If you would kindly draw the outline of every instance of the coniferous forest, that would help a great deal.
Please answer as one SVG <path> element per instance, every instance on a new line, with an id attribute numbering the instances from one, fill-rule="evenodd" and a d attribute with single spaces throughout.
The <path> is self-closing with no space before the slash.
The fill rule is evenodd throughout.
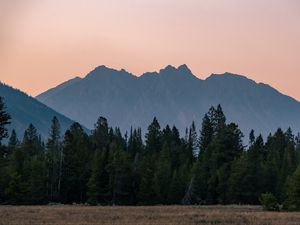
<path id="1" fill-rule="evenodd" d="M 143 138 L 141 129 L 132 128 L 128 133 L 122 134 L 119 128 L 112 128 L 104 117 L 99 117 L 91 134 L 87 134 L 79 123 L 74 123 L 65 133 L 61 134 L 59 121 L 55 116 L 52 120 L 48 138 L 45 142 L 31 123 L 24 134 L 23 139 L 19 140 L 18 136 L 14 130 L 9 135 L 6 128 L 12 118 L 6 113 L 4 100 L 0 97 L 0 143 L 7 139 L 6 144 L 0 144 L 0 204 L 37 204 L 60 203 L 66 204 L 81 203 L 87 203 L 93 205 L 120 205 L 197 204 L 260 204 L 266 196 L 274 202 L 287 210 L 300 210 L 300 138 L 293 135 L 291 129 L 284 131 L 279 128 L 275 133 L 269 135 L 265 141 L 262 136 L 252 131 L 249 135 L 249 143 L 243 143 L 244 136 L 235 123 L 228 123 L 220 105 L 210 108 L 202 120 L 196 121 L 185 131 L 185 135 L 181 136 L 178 129 L 174 126 L 160 127 L 159 121 L 154 117 Z M 195 124 L 199 124 L 198 131 Z"/>

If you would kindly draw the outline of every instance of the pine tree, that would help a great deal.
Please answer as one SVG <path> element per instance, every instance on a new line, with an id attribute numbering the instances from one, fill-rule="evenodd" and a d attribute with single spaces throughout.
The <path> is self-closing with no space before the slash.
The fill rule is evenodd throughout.
<path id="1" fill-rule="evenodd" d="M 202 128 L 200 132 L 199 144 L 200 152 L 199 156 L 200 158 L 200 154 L 203 158 L 205 152 L 212 140 L 213 134 L 213 128 L 211 120 L 207 114 L 206 113 L 202 121 Z"/>
<path id="2" fill-rule="evenodd" d="M 19 146 L 19 139 L 18 141 L 17 135 L 14 129 L 13 129 L 10 136 L 8 144 L 9 155 L 10 153 L 11 155 L 16 148 L 18 144 Z"/>
<path id="3" fill-rule="evenodd" d="M 132 130 L 131 128 L 129 139 L 128 138 L 127 150 L 132 159 L 134 159 L 135 158 L 137 154 L 141 154 L 143 151 L 143 143 L 141 133 L 141 129 L 139 128 L 140 129 L 136 129 Z"/>
<path id="4" fill-rule="evenodd" d="M 0 145 L 2 139 L 7 137 L 8 135 L 6 126 L 10 124 L 10 119 L 11 119 L 10 115 L 4 110 L 6 109 L 4 103 L 3 97 L 0 96 Z"/>
<path id="5" fill-rule="evenodd" d="M 115 142 L 110 143 L 110 149 L 109 162 L 107 166 L 109 175 L 109 186 L 111 198 L 111 204 L 114 205 L 127 204 L 127 205 L 132 203 L 131 193 L 132 191 L 132 168 L 129 159 L 129 155 L 121 148 L 123 147 L 119 145 Z"/>
<path id="6" fill-rule="evenodd" d="M 172 175 L 171 164 L 170 151 L 169 147 L 167 143 L 164 143 L 161 152 L 159 153 L 158 160 L 156 166 L 153 180 L 155 193 L 156 201 L 156 202 L 164 204 L 167 204 L 168 202 L 169 189 L 171 181 Z"/>
<path id="7" fill-rule="evenodd" d="M 263 170 L 264 162 L 263 155 L 264 147 L 264 143 L 263 139 L 261 135 L 259 135 L 249 148 L 248 151 L 243 153 L 240 158 L 233 163 L 232 170 L 229 181 L 229 188 L 230 202 L 236 204 L 240 203 L 251 204 L 258 204 L 260 195 L 268 190 L 264 190 L 264 177 Z"/>
<path id="8" fill-rule="evenodd" d="M 82 128 L 79 123 L 75 123 L 71 125 L 70 129 L 66 131 L 64 138 L 63 145 L 63 160 L 62 171 L 61 190 L 60 192 L 62 201 L 65 203 L 82 203 L 86 201 L 87 184 L 90 176 L 90 163 L 92 154 L 89 139 L 87 135 Z"/>
<path id="9" fill-rule="evenodd" d="M 109 199 L 107 196 L 109 192 L 109 174 L 107 168 L 109 156 L 109 144 L 114 138 L 114 133 L 112 129 L 109 129 L 107 119 L 103 117 L 99 117 L 92 134 L 92 141 L 94 149 L 94 155 L 92 163 L 92 169 L 90 177 L 87 185 L 88 189 L 88 202 L 91 204 L 105 204 L 109 203 Z"/>
<path id="10" fill-rule="evenodd" d="M 27 154 L 30 156 L 41 154 L 43 149 L 42 143 L 36 128 L 32 125 L 34 124 L 30 124 L 26 130 L 25 130 L 23 139 L 22 144 L 22 148 L 25 152 Z"/>
<path id="11" fill-rule="evenodd" d="M 150 205 L 156 203 L 156 200 L 154 196 L 156 196 L 154 184 L 154 180 L 155 166 L 153 157 L 149 155 L 145 155 L 141 163 L 141 167 L 140 171 L 141 180 L 140 182 L 138 195 L 139 203 L 145 205 Z"/>
<path id="12" fill-rule="evenodd" d="M 294 173 L 289 181 L 289 183 L 287 191 L 287 199 L 285 202 L 284 207 L 289 210 L 296 211 L 296 210 L 300 210 L 300 166 L 298 166 L 298 167 Z"/>
<path id="13" fill-rule="evenodd" d="M 152 153 L 159 152 L 161 148 L 161 133 L 160 126 L 156 118 L 157 117 L 155 117 L 152 122 L 149 126 L 148 128 L 148 132 L 146 135 L 146 150 L 147 152 Z"/>
<path id="14" fill-rule="evenodd" d="M 48 192 L 49 200 L 52 201 L 58 200 L 61 180 L 62 166 L 62 150 L 60 138 L 60 125 L 58 119 L 54 116 L 51 122 L 51 127 L 48 140 L 46 145 L 47 151 L 47 156 L 48 178 Z"/>
<path id="15" fill-rule="evenodd" d="M 95 149 L 97 149 L 101 151 L 105 151 L 107 149 L 109 142 L 109 129 L 107 119 L 103 117 L 99 117 L 96 124 L 95 125 L 95 129 L 93 130 L 92 137 L 93 142 Z"/>
<path id="16" fill-rule="evenodd" d="M 193 121 L 191 126 L 189 130 L 188 143 L 189 148 L 192 153 L 193 156 L 197 157 L 199 153 L 198 147 L 198 143 L 197 136 L 196 127 L 194 121 Z"/>
<path id="17" fill-rule="evenodd" d="M 287 145 L 287 141 L 286 137 L 284 133 L 281 129 L 278 129 L 274 134 L 269 136 L 267 141 L 266 144 L 266 149 L 265 178 L 265 186 L 268 191 L 269 192 L 273 194 L 276 198 L 277 199 L 281 200 L 283 191 L 283 185 L 281 184 L 283 179 L 285 180 L 285 177 L 283 177 L 282 178 L 281 172 L 283 164 L 284 155 L 285 149 Z"/>
<path id="18" fill-rule="evenodd" d="M 95 151 L 93 158 L 92 165 L 92 170 L 91 175 L 87 184 L 87 202 L 92 205 L 96 205 L 101 201 L 100 198 L 101 192 L 101 176 L 100 176 L 103 171 L 102 161 L 101 152 L 99 151 Z"/>
<path id="19" fill-rule="evenodd" d="M 9 163 L 8 159 L 12 151 L 12 149 L 5 146 L 2 146 L 1 142 L 3 138 L 6 138 L 8 134 L 6 125 L 10 124 L 10 120 L 11 118 L 9 114 L 5 111 L 5 107 L 4 102 L 2 97 L 0 95 L 0 202 L 4 199 L 5 195 L 4 190 L 5 189 L 8 175 L 7 168 Z"/>
<path id="20" fill-rule="evenodd" d="M 249 143 L 251 147 L 254 143 L 255 141 L 255 134 L 253 128 L 250 132 L 249 137 Z"/>

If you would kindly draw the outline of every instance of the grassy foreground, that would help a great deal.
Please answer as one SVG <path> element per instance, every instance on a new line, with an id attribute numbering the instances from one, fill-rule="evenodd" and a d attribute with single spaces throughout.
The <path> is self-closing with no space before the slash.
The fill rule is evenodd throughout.
<path id="1" fill-rule="evenodd" d="M 0 225 L 40 225 L 44 224 L 63 225 L 94 225 L 99 224 L 103 225 L 107 224 L 122 225 L 130 224 L 153 225 L 161 224 L 166 225 L 171 225 L 203 224 L 207 225 L 218 224 L 222 224 L 269 225 L 300 225 L 300 213 L 288 213 L 262 212 L 261 207 L 251 206 L 160 206 L 138 207 L 101 207 L 79 206 L 0 206 Z"/>

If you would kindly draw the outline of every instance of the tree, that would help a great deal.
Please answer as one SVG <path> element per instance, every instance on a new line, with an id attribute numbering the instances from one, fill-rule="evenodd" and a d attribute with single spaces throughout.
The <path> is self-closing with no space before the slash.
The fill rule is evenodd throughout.
<path id="1" fill-rule="evenodd" d="M 233 163 L 232 170 L 229 181 L 229 186 L 230 202 L 236 204 L 240 203 L 247 204 L 258 204 L 261 193 L 265 192 L 264 175 L 264 161 L 263 157 L 264 147 L 264 143 L 263 139 L 261 135 L 259 135 L 246 152 L 245 152 Z"/>
<path id="2" fill-rule="evenodd" d="M 17 137 L 17 135 L 14 129 L 13 129 L 10 136 L 8 144 L 8 149 L 10 154 L 12 154 L 15 149 L 17 146 L 18 144 L 19 146 L 19 141 Z"/>
<path id="3" fill-rule="evenodd" d="M 104 192 L 100 189 L 101 187 L 101 181 L 104 181 L 99 179 L 101 179 L 101 174 L 103 171 L 102 161 L 101 152 L 99 151 L 95 151 L 93 158 L 92 164 L 92 168 L 91 175 L 87 184 L 87 202 L 92 205 L 96 205 L 101 201 L 100 198 L 101 192 Z"/>
<path id="4" fill-rule="evenodd" d="M 109 141 L 109 131 L 107 119 L 103 117 L 99 117 L 96 124 L 95 123 L 95 128 L 92 133 L 92 141 L 95 149 L 97 149 L 101 151 L 106 151 L 104 150 L 108 147 Z"/>
<path id="5" fill-rule="evenodd" d="M 8 135 L 7 129 L 6 126 L 10 124 L 10 119 L 11 119 L 10 115 L 4 110 L 6 109 L 4 103 L 3 97 L 0 96 L 0 145 L 2 139 L 7 137 Z"/>
<path id="6" fill-rule="evenodd" d="M 249 142 L 250 146 L 254 144 L 255 140 L 255 134 L 253 129 L 252 129 L 249 135 Z"/>
<path id="7" fill-rule="evenodd" d="M 62 164 L 62 151 L 60 137 L 60 125 L 58 120 L 56 116 L 54 116 L 51 122 L 51 128 L 49 133 L 49 137 L 46 145 L 47 153 L 46 152 L 47 157 L 48 181 L 47 180 L 48 188 L 48 192 L 49 200 L 52 201 L 57 201 L 59 196 L 60 186 L 61 182 Z"/>
<path id="8" fill-rule="evenodd" d="M 157 163 L 155 169 L 153 180 L 153 182 L 155 193 L 156 202 L 159 203 L 166 204 L 168 203 L 168 199 L 169 191 L 172 175 L 171 164 L 170 151 L 169 147 L 167 143 L 164 143 L 161 151 L 159 154 Z"/>
<path id="9" fill-rule="evenodd" d="M 5 191 L 6 195 L 8 199 L 8 202 L 12 204 L 16 204 L 20 203 L 24 201 L 25 190 L 24 189 L 24 185 L 22 181 L 21 176 L 16 172 L 12 172 L 10 175 L 8 184 L 7 185 Z"/>
<path id="10" fill-rule="evenodd" d="M 114 131 L 111 129 L 109 129 L 107 120 L 103 117 L 99 117 L 99 118 L 92 133 L 92 141 L 94 149 L 94 156 L 92 162 L 92 169 L 87 186 L 88 203 L 93 204 L 99 204 L 97 203 L 105 204 L 109 203 L 109 175 L 107 166 L 109 158 L 109 144 L 112 138 L 114 140 Z"/>
<path id="11" fill-rule="evenodd" d="M 199 145 L 200 150 L 200 154 L 198 155 L 204 156 L 204 153 L 208 147 L 212 140 L 213 134 L 213 128 L 211 118 L 209 118 L 208 114 L 205 114 L 203 119 L 202 122 L 202 128 L 200 132 Z"/>
<path id="12" fill-rule="evenodd" d="M 117 142 L 112 142 L 110 145 L 109 158 L 109 162 L 107 166 L 108 171 L 109 175 L 109 186 L 111 198 L 111 204 L 114 205 L 127 204 L 127 205 L 132 203 L 132 198 L 131 194 L 133 186 L 132 177 L 132 168 L 129 159 L 128 153 L 124 151 L 121 146 L 116 143 Z"/>
<path id="13" fill-rule="evenodd" d="M 25 130 L 23 139 L 22 144 L 22 148 L 25 152 L 27 154 L 30 156 L 36 155 L 37 154 L 41 154 L 43 149 L 41 138 L 39 136 L 37 130 L 33 125 L 34 124 L 29 124 L 28 128 Z"/>
<path id="14" fill-rule="evenodd" d="M 132 130 L 131 128 L 129 139 L 128 138 L 127 150 L 132 159 L 134 159 L 135 158 L 137 154 L 141 154 L 144 148 L 143 143 L 141 132 L 141 131 L 140 127 L 139 129 L 136 129 Z"/>
<path id="15" fill-rule="evenodd" d="M 161 148 L 161 133 L 160 126 L 155 116 L 152 122 L 149 126 L 148 128 L 148 132 L 146 135 L 146 151 L 150 153 L 152 153 L 159 152 Z"/>
<path id="16" fill-rule="evenodd" d="M 293 174 L 290 180 L 289 179 L 289 183 L 287 191 L 287 199 L 284 204 L 284 208 L 288 210 L 297 211 L 295 210 L 300 210 L 300 164 Z"/>
<path id="17" fill-rule="evenodd" d="M 189 151 L 193 154 L 191 155 L 197 157 L 199 153 L 198 148 L 198 144 L 196 128 L 194 121 L 193 121 L 191 126 L 189 130 L 188 141 L 188 145 Z"/>
<path id="18" fill-rule="evenodd" d="M 210 174 L 210 166 L 211 150 L 210 146 L 212 142 L 214 132 L 214 128 L 212 122 L 214 114 L 215 116 L 215 111 L 214 107 L 211 107 L 209 112 L 204 115 L 202 122 L 202 129 L 200 130 L 199 145 L 199 150 L 198 159 L 194 166 L 194 175 L 191 182 L 190 182 L 192 186 L 189 190 L 194 192 L 189 195 L 193 195 L 194 201 L 198 202 L 205 203 L 207 196 L 207 191 L 208 181 Z"/>
<path id="19" fill-rule="evenodd" d="M 283 169 L 285 150 L 288 144 L 287 139 L 288 139 L 285 133 L 279 128 L 274 134 L 269 136 L 266 145 L 266 151 L 265 156 L 266 160 L 265 165 L 265 185 L 267 192 L 271 193 L 280 201 L 282 201 L 282 195 L 284 191 L 284 184 L 287 178 Z M 287 160 L 290 157 L 286 157 Z"/>
<path id="20" fill-rule="evenodd" d="M 70 129 L 66 131 L 63 142 L 63 162 L 62 169 L 61 188 L 60 195 L 61 193 L 61 198 L 64 203 L 82 203 L 86 201 L 87 183 L 90 176 L 90 163 L 92 154 L 89 139 L 87 135 L 79 123 L 73 123 L 70 128 Z"/>

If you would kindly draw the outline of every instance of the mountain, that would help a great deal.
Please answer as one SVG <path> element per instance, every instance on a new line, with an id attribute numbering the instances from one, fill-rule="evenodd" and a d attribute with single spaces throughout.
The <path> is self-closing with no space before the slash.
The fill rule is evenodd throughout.
<path id="1" fill-rule="evenodd" d="M 158 72 L 146 73 L 138 77 L 124 70 L 119 71 L 102 66 L 97 67 L 83 78 L 76 78 L 75 82 L 71 80 L 36 97 L 40 101 L 61 113 L 83 124 L 90 129 L 100 115 L 106 117 L 112 126 L 119 126 L 123 131 L 129 130 L 131 125 L 135 127 L 141 127 L 144 132 L 155 115 L 162 126 L 175 124 L 182 132 L 195 120 L 199 129 L 204 115 L 212 105 L 221 104 L 229 122 L 230 121 L 237 122 L 246 137 L 251 129 L 255 129 L 256 133 L 261 133 L 265 136 L 274 131 L 279 127 L 286 129 L 290 127 L 296 131 L 300 131 L 300 103 L 294 99 L 284 95 L 266 84 L 258 83 L 243 76 L 229 73 L 219 74 L 213 74 L 204 80 L 197 78 L 185 64 L 177 68 L 168 66 Z"/>
<path id="2" fill-rule="evenodd" d="M 31 122 L 35 126 L 38 131 L 44 139 L 48 137 L 49 132 L 51 124 L 51 120 L 55 115 L 59 121 L 61 126 L 61 130 L 62 134 L 74 121 L 73 121 L 36 100 L 36 99 L 29 96 L 23 92 L 8 86 L 0 82 L 0 96 L 4 97 L 5 107 L 6 105 L 6 111 L 10 114 L 12 118 L 11 122 L 12 122 L 9 126 L 9 130 L 15 129 L 19 138 L 23 138 L 23 134 L 25 130 Z"/>

